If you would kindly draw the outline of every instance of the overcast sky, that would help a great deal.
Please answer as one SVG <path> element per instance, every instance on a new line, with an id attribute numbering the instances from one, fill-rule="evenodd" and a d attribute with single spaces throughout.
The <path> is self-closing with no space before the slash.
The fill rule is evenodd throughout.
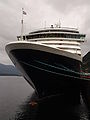
<path id="1" fill-rule="evenodd" d="M 78 28 L 81 33 L 85 33 L 86 35 L 86 41 L 82 46 L 82 55 L 84 55 L 89 51 L 90 51 L 90 29 L 90 0 L 0 0 L 0 63 L 7 64 L 12 64 L 11 60 L 10 60 L 5 51 L 5 45 L 9 42 L 17 40 L 17 35 L 20 35 L 21 29 L 21 11 L 23 7 L 24 9 L 27 14 L 27 15 L 24 16 L 24 33 L 28 33 L 32 30 L 44 27 L 46 22 L 46 25 L 47 27 L 51 25 L 51 24 L 55 24 L 59 22 L 60 19 L 61 25 L 63 27 L 73 27 Z"/>

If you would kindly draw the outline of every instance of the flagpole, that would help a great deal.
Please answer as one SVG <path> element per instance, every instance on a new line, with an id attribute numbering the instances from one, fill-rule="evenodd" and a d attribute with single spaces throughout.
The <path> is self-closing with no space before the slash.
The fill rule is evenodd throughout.
<path id="1" fill-rule="evenodd" d="M 22 14 L 21 25 L 21 40 L 23 40 L 23 28 L 24 30 L 23 21 L 23 7 L 22 10 Z"/>

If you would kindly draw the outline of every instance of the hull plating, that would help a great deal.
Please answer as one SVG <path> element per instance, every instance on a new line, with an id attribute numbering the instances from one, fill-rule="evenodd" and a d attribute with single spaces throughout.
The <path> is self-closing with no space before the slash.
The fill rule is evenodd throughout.
<path id="1" fill-rule="evenodd" d="M 80 80 L 77 78 L 81 76 L 77 73 L 80 71 L 80 61 L 69 58 L 64 56 L 56 55 L 55 55 L 51 53 L 43 52 L 43 51 L 28 49 L 30 50 L 24 49 L 18 49 L 10 51 L 10 53 L 13 57 L 13 59 L 16 63 L 16 66 L 20 68 L 21 71 L 23 71 L 24 76 L 29 83 L 34 87 L 35 85 L 35 88 L 39 97 L 41 98 L 54 95 L 66 95 L 68 99 L 72 99 L 72 101 L 80 101 Z M 24 73 L 25 71 L 26 75 Z M 28 75 L 29 79 L 27 77 Z"/>

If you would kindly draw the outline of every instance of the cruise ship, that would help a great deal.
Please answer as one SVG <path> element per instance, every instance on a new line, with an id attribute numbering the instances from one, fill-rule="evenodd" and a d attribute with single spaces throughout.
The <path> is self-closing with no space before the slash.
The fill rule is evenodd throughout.
<path id="1" fill-rule="evenodd" d="M 84 34 L 79 33 L 78 29 L 74 28 L 55 26 L 55 28 L 52 24 L 50 27 L 46 27 L 41 29 L 35 30 L 25 35 L 23 35 L 23 39 L 21 39 L 21 35 L 17 37 L 18 41 L 11 42 L 6 45 L 6 49 L 7 53 L 14 64 L 23 74 L 23 76 L 32 87 L 34 88 L 38 98 L 42 99 L 44 98 L 62 95 L 64 95 L 68 96 L 67 99 L 70 95 L 72 100 L 76 101 L 80 101 L 80 75 L 82 60 L 81 53 L 81 49 L 80 45 L 84 42 L 85 38 L 86 35 Z"/>

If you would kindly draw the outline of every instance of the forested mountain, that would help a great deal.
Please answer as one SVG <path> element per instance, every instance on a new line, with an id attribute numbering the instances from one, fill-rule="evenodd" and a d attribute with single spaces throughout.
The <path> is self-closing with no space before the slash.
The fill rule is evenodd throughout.
<path id="1" fill-rule="evenodd" d="M 19 76 L 17 75 L 21 76 L 21 74 L 19 70 L 14 66 L 12 65 L 8 65 L 0 64 L 0 75 L 15 75 Z"/>

